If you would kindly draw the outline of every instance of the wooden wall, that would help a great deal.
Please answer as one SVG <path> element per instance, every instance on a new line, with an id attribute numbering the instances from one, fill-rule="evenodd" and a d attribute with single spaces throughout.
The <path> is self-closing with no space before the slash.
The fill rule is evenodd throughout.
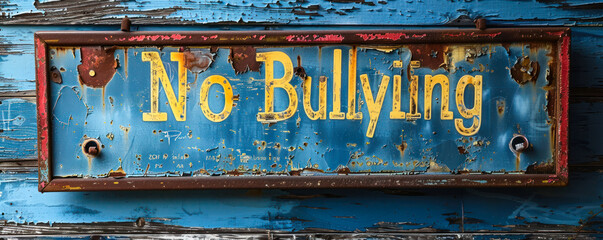
<path id="1" fill-rule="evenodd" d="M 194 234 L 199 237 L 245 238 L 288 238 L 389 237 L 416 238 L 418 233 L 429 233 L 429 238 L 579 238 L 603 238 L 603 3 L 595 1 L 493 0 L 489 1 L 463 0 L 400 0 L 390 1 L 368 0 L 294 0 L 140 1 L 122 1 L 100 2 L 89 0 L 34 1 L 28 0 L 0 0 L 0 154 L 0 234 L 19 235 L 53 234 L 64 235 L 89 235 L 108 234 L 113 236 L 160 237 Z M 33 42 L 33 32 L 45 30 L 118 30 L 121 18 L 126 15 L 133 20 L 132 30 L 273 30 L 443 28 L 473 27 L 472 20 L 479 17 L 486 19 L 489 27 L 550 26 L 572 26 L 570 87 L 570 181 L 568 187 L 550 188 L 392 190 L 245 190 L 41 193 L 37 192 L 36 151 L 36 127 Z"/>

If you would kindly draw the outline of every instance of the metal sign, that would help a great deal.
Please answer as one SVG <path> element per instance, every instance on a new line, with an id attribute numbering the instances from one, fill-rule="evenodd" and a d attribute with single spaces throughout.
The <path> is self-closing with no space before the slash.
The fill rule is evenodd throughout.
<path id="1" fill-rule="evenodd" d="M 314 188 L 565 185 L 567 178 L 568 68 L 569 28 L 545 28 L 541 29 L 518 29 L 391 31 L 241 32 L 39 32 L 35 33 L 39 146 L 39 191 L 231 188 Z"/>

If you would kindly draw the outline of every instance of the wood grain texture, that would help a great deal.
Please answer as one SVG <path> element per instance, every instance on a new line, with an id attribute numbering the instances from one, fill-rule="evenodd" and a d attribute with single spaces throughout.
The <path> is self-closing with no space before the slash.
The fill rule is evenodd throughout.
<path id="1" fill-rule="evenodd" d="M 423 26 L 468 24 L 472 25 L 471 20 L 480 17 L 488 19 L 489 24 L 506 25 L 599 25 L 603 19 L 601 3 L 584 0 L 568 2 L 562 1 L 508 1 L 504 0 L 488 1 L 438 1 L 432 0 L 420 1 L 338 0 L 279 0 L 239 1 L 233 0 L 211 1 L 180 0 L 176 1 L 104 1 L 82 0 L 42 1 L 23 0 L 17 1 L 4 1 L 0 2 L 2 24 L 70 25 L 93 24 L 119 24 L 122 17 L 126 15 L 133 19 L 135 24 L 244 24 L 347 25 L 392 25 Z"/>
<path id="2" fill-rule="evenodd" d="M 403 190 L 250 190 L 174 191 L 58 193 L 38 193 L 36 174 L 0 174 L 0 184 L 2 215 L 5 225 L 0 227 L 0 233 L 7 234 L 47 233 L 61 231 L 65 233 L 96 233 L 101 230 L 113 233 L 140 233 L 147 230 L 151 233 L 201 233 L 211 231 L 254 231 L 263 230 L 291 232 L 350 232 L 364 233 L 461 232 L 500 231 L 514 233 L 597 233 L 603 230 L 601 200 L 603 192 L 598 183 L 603 180 L 603 175 L 597 172 L 582 173 L 578 172 L 570 175 L 570 186 L 562 188 L 530 188 Z M 140 224 L 140 218 L 144 219 L 145 224 Z"/>
<path id="3" fill-rule="evenodd" d="M 0 118 L 1 122 L 0 131 L 0 169 L 10 166 L 2 161 L 9 160 L 13 162 L 18 159 L 22 159 L 26 161 L 33 159 L 37 159 L 36 143 L 37 129 L 36 122 L 35 99 L 31 97 L 13 98 L 8 98 L 0 97 Z"/>
<path id="4" fill-rule="evenodd" d="M 37 31 L 70 31 L 75 30 L 88 31 L 92 30 L 105 31 L 118 30 L 119 26 L 113 26 L 34 26 L 30 27 L 6 26 L 0 28 L 0 96 L 34 96 L 35 86 L 33 40 L 33 34 Z M 573 27 L 572 32 L 570 55 L 571 57 L 570 86 L 573 95 L 578 96 L 577 101 L 594 101 L 589 97 L 601 98 L 601 92 L 595 88 L 603 88 L 603 40 L 603 27 Z M 182 31 L 249 30 L 264 30 L 266 27 L 250 26 L 168 26 L 164 27 L 152 26 L 138 26 L 131 29 L 138 31 Z M 294 27 L 281 26 L 269 28 L 275 30 L 315 30 L 315 27 L 305 26 Z M 327 29 L 340 29 L 344 30 L 359 29 L 355 27 L 332 27 Z M 393 27 L 381 26 L 362 29 L 390 29 Z"/>
<path id="5" fill-rule="evenodd" d="M 85 1 L 66 1 L 0 0 L 0 113 L 4 114 L 0 137 L 0 234 L 81 234 L 92 235 L 109 234 L 143 238 L 168 238 L 191 234 L 202 237 L 241 238 L 251 237 L 277 239 L 284 238 L 387 238 L 414 239 L 427 236 L 416 233 L 431 233 L 426 237 L 435 239 L 532 238 L 600 238 L 603 231 L 603 190 L 600 183 L 603 179 L 603 100 L 603 51 L 602 4 L 595 1 L 445 1 L 346 1 L 340 0 L 276 1 L 121 1 L 107 2 Z M 37 190 L 37 175 L 35 171 L 36 145 L 33 38 L 34 31 L 73 30 L 117 30 L 124 14 L 133 19 L 133 30 L 165 31 L 170 30 L 283 30 L 348 29 L 462 26 L 472 27 L 474 18 L 485 17 L 489 26 L 572 26 L 570 117 L 570 178 L 568 187 L 552 188 L 397 190 L 246 190 L 49 193 L 40 194 Z"/>

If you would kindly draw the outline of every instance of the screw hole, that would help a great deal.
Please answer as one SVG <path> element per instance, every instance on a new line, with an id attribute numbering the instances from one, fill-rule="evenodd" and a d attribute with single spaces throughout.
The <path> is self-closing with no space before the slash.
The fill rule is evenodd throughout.
<path id="1" fill-rule="evenodd" d="M 530 146 L 528 139 L 525 136 L 521 135 L 516 135 L 510 140 L 509 145 L 509 147 L 511 151 L 517 154 L 527 150 Z"/>
<path id="2" fill-rule="evenodd" d="M 84 153 L 85 154 L 91 156 L 98 156 L 100 153 L 102 144 L 101 144 L 99 140 L 91 138 L 86 140 L 85 140 L 82 145 L 82 150 Z"/>

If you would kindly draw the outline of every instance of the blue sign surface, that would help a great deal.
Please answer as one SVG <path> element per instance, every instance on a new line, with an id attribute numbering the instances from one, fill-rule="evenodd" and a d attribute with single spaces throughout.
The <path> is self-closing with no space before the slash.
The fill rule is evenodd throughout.
<path id="1" fill-rule="evenodd" d="M 547 93 L 553 60 L 553 44 L 533 43 L 495 44 L 421 44 L 394 46 L 352 46 L 346 45 L 259 47 L 50 47 L 49 67 L 60 74 L 60 80 L 49 83 L 53 177 L 170 176 L 243 175 L 404 174 L 507 173 L 524 173 L 534 166 L 553 164 L 554 132 Z M 524 136 L 527 142 L 509 143 L 514 136 Z M 516 147 L 530 149 L 522 152 L 511 150 Z M 90 149 L 96 143 L 99 149 Z"/>

